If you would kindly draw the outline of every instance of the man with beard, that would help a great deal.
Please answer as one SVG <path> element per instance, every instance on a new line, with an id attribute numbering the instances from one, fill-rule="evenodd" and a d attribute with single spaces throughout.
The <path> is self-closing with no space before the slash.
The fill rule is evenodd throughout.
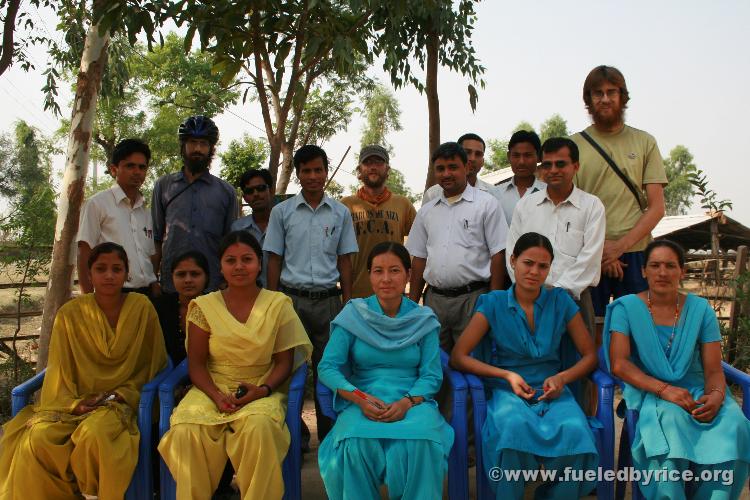
<path id="1" fill-rule="evenodd" d="M 459 138 L 457 142 L 465 150 L 467 157 L 467 180 L 470 185 L 480 190 L 490 194 L 501 202 L 501 194 L 499 189 L 495 186 L 479 179 L 478 175 L 484 164 L 485 142 L 481 137 L 474 133 L 466 133 Z M 443 190 L 438 182 L 425 191 L 422 202 L 424 204 L 440 196 Z"/>
<path id="2" fill-rule="evenodd" d="M 641 273 L 643 262 L 643 251 L 651 239 L 651 232 L 665 212 L 663 187 L 668 182 L 660 153 L 653 135 L 624 124 L 624 111 L 629 100 L 629 95 L 623 75 L 617 68 L 602 65 L 593 69 L 584 82 L 583 99 L 594 123 L 583 131 L 572 136 L 580 151 L 580 167 L 575 177 L 576 185 L 581 189 L 598 197 L 604 205 L 606 214 L 606 231 L 601 268 L 602 277 L 597 287 L 592 290 L 592 299 L 597 316 L 603 316 L 611 295 L 617 297 L 646 290 L 647 284 Z"/>
<path id="3" fill-rule="evenodd" d="M 162 286 L 164 292 L 175 292 L 171 276 L 172 260 L 188 250 L 196 250 L 204 254 L 209 262 L 209 275 L 208 291 L 216 290 L 221 280 L 218 250 L 220 239 L 228 233 L 237 213 L 237 200 L 235 190 L 230 184 L 210 174 L 209 168 L 219 136 L 218 128 L 210 118 L 202 115 L 188 117 L 178 129 L 184 167 L 178 172 L 167 174 L 158 179 L 153 189 L 152 211 L 156 248 Z"/>
<path id="4" fill-rule="evenodd" d="M 329 338 L 331 321 L 351 297 L 352 275 L 351 255 L 358 251 L 351 214 L 343 204 L 324 194 L 328 172 L 328 159 L 324 149 L 314 145 L 305 145 L 296 151 L 293 158 L 294 169 L 301 186 L 301 192 L 272 208 L 263 248 L 268 254 L 268 290 L 281 291 L 288 295 L 313 345 L 312 357 L 314 386 L 317 382 L 317 368 Z M 332 421 L 323 415 L 316 396 L 315 401 L 318 439 L 322 442 L 332 426 Z"/>
<path id="5" fill-rule="evenodd" d="M 423 204 L 417 214 L 406 245 L 412 257 L 412 264 L 409 297 L 418 303 L 426 282 L 428 286 L 424 299 L 425 304 L 433 309 L 441 323 L 440 340 L 442 349 L 449 353 L 473 314 L 476 301 L 481 294 L 502 288 L 505 278 L 504 254 L 508 227 L 500 205 L 494 197 L 468 183 L 467 154 L 458 143 L 449 142 L 441 145 L 433 153 L 431 159 L 437 180 L 442 189 L 440 196 Z"/>
<path id="6" fill-rule="evenodd" d="M 269 171 L 265 169 L 252 169 L 243 173 L 239 182 L 239 186 L 243 193 L 243 199 L 252 208 L 252 214 L 238 219 L 232 222 L 231 231 L 243 230 L 248 232 L 263 246 L 273 201 L 273 181 Z M 259 277 L 262 286 L 266 287 L 267 279 L 268 255 L 265 251 L 263 254 L 262 271 Z"/>
<path id="7" fill-rule="evenodd" d="M 378 145 L 370 145 L 362 148 L 359 157 L 358 176 L 363 184 L 355 195 L 343 198 L 341 202 L 349 209 L 352 215 L 359 251 L 353 258 L 353 280 L 352 298 L 368 297 L 373 293 L 370 283 L 367 267 L 367 258 L 373 247 L 379 243 L 389 241 L 402 243 L 409 232 L 417 212 L 411 202 L 404 196 L 393 194 L 385 185 L 389 171 L 389 156 L 386 149 Z"/>
<path id="8" fill-rule="evenodd" d="M 524 196 L 544 189 L 546 185 L 536 177 L 537 165 L 541 156 L 541 142 L 537 134 L 533 131 L 519 130 L 512 135 L 508 143 L 508 158 L 514 176 L 495 187 L 500 192 L 500 201 L 508 224 L 510 227 L 515 207 Z"/>

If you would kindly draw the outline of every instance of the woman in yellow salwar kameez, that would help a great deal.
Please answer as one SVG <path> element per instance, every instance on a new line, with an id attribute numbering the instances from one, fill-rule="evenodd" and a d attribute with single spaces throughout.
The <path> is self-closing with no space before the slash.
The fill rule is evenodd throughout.
<path id="1" fill-rule="evenodd" d="M 82 494 L 98 496 L 101 500 L 122 499 L 137 463 L 139 437 L 136 416 L 141 387 L 167 365 L 166 352 L 157 314 L 145 295 L 121 292 L 128 273 L 127 255 L 122 247 L 113 243 L 103 243 L 93 248 L 88 263 L 95 291 L 68 302 L 60 308 L 54 322 L 47 369 L 38 406 L 27 407 L 5 425 L 0 450 L 0 499 L 62 499 L 80 498 Z"/>
<path id="2" fill-rule="evenodd" d="M 221 271 L 228 288 L 194 299 L 189 306 L 187 316 L 187 335 L 188 367 L 193 386 L 172 414 L 170 430 L 163 438 L 158 448 L 176 481 L 178 499 L 210 499 L 218 484 L 228 457 L 236 472 L 236 481 L 243 499 L 280 499 L 284 490 L 281 467 L 290 443 L 290 435 L 285 423 L 287 389 L 291 372 L 310 356 L 312 346 L 289 298 L 281 293 L 260 289 L 256 282 L 261 269 L 262 253 L 260 245 L 249 233 L 237 231 L 227 234 L 220 246 Z M 239 388 L 247 392 L 240 397 Z"/>

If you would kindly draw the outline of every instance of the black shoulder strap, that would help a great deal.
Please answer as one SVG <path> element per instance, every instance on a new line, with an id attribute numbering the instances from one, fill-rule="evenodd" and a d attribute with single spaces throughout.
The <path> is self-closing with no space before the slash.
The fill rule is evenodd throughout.
<path id="1" fill-rule="evenodd" d="M 646 206 L 641 194 L 633 183 L 619 168 L 614 161 L 592 137 L 586 131 L 581 131 L 580 134 L 605 160 L 614 172 L 622 181 L 633 195 L 636 199 L 638 205 L 641 211 L 645 212 Z"/>
<path id="2" fill-rule="evenodd" d="M 166 214 L 167 209 L 171 203 L 188 189 L 190 188 L 192 184 L 188 182 L 188 185 L 183 188 L 171 198 L 167 202 L 164 207 L 164 213 Z"/>

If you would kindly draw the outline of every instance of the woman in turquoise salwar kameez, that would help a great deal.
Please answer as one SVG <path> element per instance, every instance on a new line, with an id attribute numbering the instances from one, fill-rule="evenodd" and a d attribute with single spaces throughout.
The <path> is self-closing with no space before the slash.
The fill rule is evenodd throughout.
<path id="1" fill-rule="evenodd" d="M 611 372 L 626 383 L 623 396 L 628 408 L 639 410 L 639 418 L 631 450 L 635 469 L 648 470 L 690 471 L 701 480 L 690 484 L 688 497 L 702 499 L 737 499 L 746 485 L 750 458 L 750 425 L 727 388 L 721 364 L 721 337 L 716 314 L 706 299 L 692 295 L 679 293 L 679 283 L 684 274 L 684 252 L 676 243 L 657 239 L 646 248 L 643 272 L 649 286 L 647 291 L 618 299 L 608 306 L 603 333 L 603 346 L 610 346 L 606 356 Z M 641 482 L 641 491 L 647 499 L 664 498 L 675 499 L 686 498 L 685 483 L 681 480 Z"/>
<path id="2" fill-rule="evenodd" d="M 351 300 L 333 321 L 331 336 L 318 368 L 320 381 L 334 391 L 334 405 L 338 418 L 333 428 L 321 444 L 318 455 L 320 471 L 330 499 L 380 499 L 379 486 L 385 483 L 390 498 L 417 499 L 441 499 L 444 474 L 447 469 L 447 457 L 453 442 L 453 432 L 440 414 L 433 398 L 442 383 L 438 336 L 439 324 L 434 313 L 403 296 L 405 286 L 409 279 L 409 254 L 401 244 L 387 242 L 376 245 L 368 257 L 368 270 L 375 295 L 368 298 Z"/>
<path id="3" fill-rule="evenodd" d="M 545 482 L 536 489 L 535 498 L 577 498 L 590 493 L 597 483 L 584 480 L 586 471 L 595 471 L 598 464 L 595 442 L 586 417 L 567 385 L 581 378 L 594 369 L 597 360 L 593 341 L 572 298 L 561 288 L 547 289 L 543 286 L 553 258 L 553 249 L 548 239 L 537 233 L 526 233 L 517 240 L 511 259 L 517 281 L 508 291 L 494 291 L 480 297 L 474 315 L 453 349 L 451 363 L 455 368 L 481 376 L 491 394 L 487 403 L 487 416 L 481 433 L 484 468 L 497 499 L 523 498 L 525 483 L 523 473 L 516 479 L 495 475 L 498 468 L 503 471 L 536 470 L 542 464 L 547 471 L 555 470 L 558 478 L 563 478 L 566 467 L 577 473 L 564 480 Z M 581 357 L 576 361 L 576 349 Z"/>

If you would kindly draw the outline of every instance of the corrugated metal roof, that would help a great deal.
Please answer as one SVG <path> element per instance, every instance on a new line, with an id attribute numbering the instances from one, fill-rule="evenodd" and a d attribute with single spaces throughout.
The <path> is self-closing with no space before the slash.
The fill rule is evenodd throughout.
<path id="1" fill-rule="evenodd" d="M 696 214 L 694 215 L 670 216 L 666 216 L 661 219 L 652 232 L 653 237 L 657 238 L 702 223 L 711 219 L 710 215 L 704 214 Z"/>
<path id="2" fill-rule="evenodd" d="M 513 175 L 512 169 L 509 167 L 507 167 L 502 169 L 485 174 L 479 176 L 480 179 L 492 185 L 496 185 L 512 177 Z"/>

